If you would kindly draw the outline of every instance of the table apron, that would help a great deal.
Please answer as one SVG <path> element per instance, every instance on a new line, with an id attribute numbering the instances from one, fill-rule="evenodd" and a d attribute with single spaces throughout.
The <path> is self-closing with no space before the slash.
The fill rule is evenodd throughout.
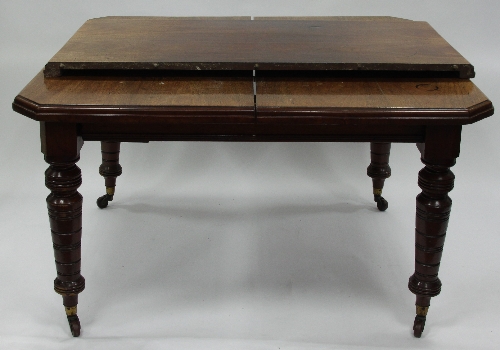
<path id="1" fill-rule="evenodd" d="M 426 126 L 420 125 L 406 125 L 400 126 L 382 125 L 378 126 L 374 125 L 270 125 L 248 124 L 204 124 L 176 125 L 133 123 L 113 124 L 89 123 L 87 124 L 78 124 L 78 133 L 85 141 L 113 141 L 128 142 L 167 141 L 240 141 L 275 142 L 287 141 L 296 142 L 398 142 L 407 143 L 424 142 Z"/>

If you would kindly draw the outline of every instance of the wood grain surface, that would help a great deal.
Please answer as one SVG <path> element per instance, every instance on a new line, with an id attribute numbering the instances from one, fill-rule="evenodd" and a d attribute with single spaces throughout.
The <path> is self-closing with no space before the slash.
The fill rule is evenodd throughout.
<path id="1" fill-rule="evenodd" d="M 459 79 L 369 79 L 277 77 L 257 77 L 256 92 L 257 115 L 260 122 L 279 123 L 361 123 L 361 119 L 366 118 L 363 123 L 380 123 L 391 120 L 391 123 L 403 123 L 408 124 L 423 123 L 427 125 L 436 123 L 445 124 L 469 124 L 493 114 L 492 102 L 469 80 Z"/>
<path id="2" fill-rule="evenodd" d="M 247 72 L 245 76 L 191 76 L 173 75 L 166 77 L 107 77 L 97 76 L 45 78 L 41 72 L 22 90 L 14 102 L 14 110 L 39 121 L 94 122 L 139 122 L 166 120 L 181 123 L 198 123 L 203 121 L 236 123 L 241 122 L 254 122 L 255 115 L 259 123 L 353 124 L 374 123 L 385 124 L 390 123 L 411 125 L 446 124 L 469 124 L 493 114 L 492 102 L 468 79 L 392 79 L 269 77 L 256 77 L 256 95 L 254 96 L 252 77 Z"/>
<path id="3" fill-rule="evenodd" d="M 147 114 L 155 119 L 179 114 L 200 117 L 207 114 L 212 118 L 225 115 L 233 122 L 254 118 L 254 96 L 251 72 L 246 72 L 239 76 L 206 76 L 172 75 L 164 77 L 141 76 L 129 77 L 98 77 L 81 77 L 73 76 L 54 78 L 45 78 L 41 72 L 20 92 L 13 107 L 21 113 L 37 120 L 77 122 L 101 122 L 106 120 L 106 116 L 111 117 L 113 121 L 147 120 Z"/>
<path id="4" fill-rule="evenodd" d="M 389 20 L 345 20 L 263 19 L 256 21 L 223 19 L 177 19 L 154 17 L 104 17 L 87 21 L 53 58 L 45 66 L 45 76 L 58 76 L 73 70 L 104 69 L 123 70 L 145 69 L 152 70 L 342 70 L 352 71 L 360 70 L 423 71 L 456 72 L 457 76 L 467 78 L 475 76 L 473 66 L 454 49 L 426 22 Z"/>

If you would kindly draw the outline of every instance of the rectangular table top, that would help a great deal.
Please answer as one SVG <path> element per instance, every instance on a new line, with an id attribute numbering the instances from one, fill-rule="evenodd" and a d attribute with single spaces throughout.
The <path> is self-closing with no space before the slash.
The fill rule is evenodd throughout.
<path id="1" fill-rule="evenodd" d="M 45 66 L 45 76 L 58 76 L 72 70 L 92 70 L 96 69 L 127 70 L 282 70 L 399 71 L 407 72 L 428 71 L 452 73 L 461 78 L 470 78 L 474 76 L 473 66 L 445 41 L 427 22 L 394 20 L 384 17 L 379 20 L 364 20 L 360 18 L 333 20 L 298 18 L 246 20 L 220 19 L 177 19 L 158 17 L 107 17 L 88 20 Z"/>

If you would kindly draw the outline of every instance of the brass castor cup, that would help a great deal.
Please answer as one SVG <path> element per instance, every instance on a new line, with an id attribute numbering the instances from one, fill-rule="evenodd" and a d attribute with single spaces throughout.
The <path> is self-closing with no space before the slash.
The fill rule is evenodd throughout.
<path id="1" fill-rule="evenodd" d="M 416 305 L 416 315 L 414 321 L 413 329 L 415 337 L 420 338 L 423 332 L 425 326 L 426 318 L 428 311 L 429 306 L 422 306 Z"/>
<path id="2" fill-rule="evenodd" d="M 77 306 L 74 306 L 70 307 L 65 307 L 66 314 L 71 333 L 72 333 L 73 337 L 79 337 L 81 332 L 81 327 L 79 319 L 77 315 Z"/>
<path id="3" fill-rule="evenodd" d="M 103 209 L 107 207 L 109 202 L 113 200 L 114 193 L 115 189 L 114 187 L 107 187 L 106 190 L 107 193 L 104 195 L 98 198 L 96 202 L 98 207 L 101 209 Z"/>

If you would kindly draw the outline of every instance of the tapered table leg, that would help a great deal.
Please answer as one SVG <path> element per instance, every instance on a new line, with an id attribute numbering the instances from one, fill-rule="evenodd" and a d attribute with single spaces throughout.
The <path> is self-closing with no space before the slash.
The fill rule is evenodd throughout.
<path id="1" fill-rule="evenodd" d="M 391 176 L 391 169 L 389 165 L 389 160 L 391 143 L 385 143 L 371 142 L 370 145 L 371 162 L 367 169 L 367 175 L 372 178 L 374 200 L 377 204 L 377 208 L 381 211 L 385 211 L 388 207 L 388 203 L 382 196 L 382 190 L 384 185 L 385 179 Z"/>
<path id="2" fill-rule="evenodd" d="M 97 206 L 102 209 L 107 207 L 109 201 L 112 201 L 115 193 L 116 178 L 122 174 L 122 168 L 119 162 L 120 142 L 105 141 L 101 141 L 102 164 L 99 168 L 99 174 L 105 178 L 106 194 L 97 199 Z"/>
<path id="3" fill-rule="evenodd" d="M 442 284 L 438 275 L 451 209 L 452 202 L 448 194 L 454 187 L 454 174 L 449 168 L 455 164 L 455 159 L 458 155 L 460 138 L 460 127 L 456 130 L 445 133 L 430 128 L 425 146 L 421 147 L 422 155 L 422 161 L 426 166 L 419 172 L 418 184 L 422 191 L 416 198 L 415 259 L 415 273 L 410 277 L 408 287 L 416 296 L 416 315 L 413 328 L 415 337 L 421 337 L 425 324 L 431 298 L 440 294 Z"/>
<path id="4" fill-rule="evenodd" d="M 76 337 L 80 335 L 81 327 L 77 314 L 78 294 L 85 289 L 85 280 L 81 273 L 82 202 L 83 198 L 77 190 L 82 183 L 81 172 L 76 163 L 79 159 L 79 151 L 80 145 L 76 133 L 76 125 L 66 124 L 42 124 L 42 149 L 45 154 L 45 159 L 49 166 L 45 173 L 45 183 L 51 192 L 46 199 L 53 245 L 57 275 L 54 281 L 54 290 L 63 297 L 63 302 L 71 332 Z"/>

